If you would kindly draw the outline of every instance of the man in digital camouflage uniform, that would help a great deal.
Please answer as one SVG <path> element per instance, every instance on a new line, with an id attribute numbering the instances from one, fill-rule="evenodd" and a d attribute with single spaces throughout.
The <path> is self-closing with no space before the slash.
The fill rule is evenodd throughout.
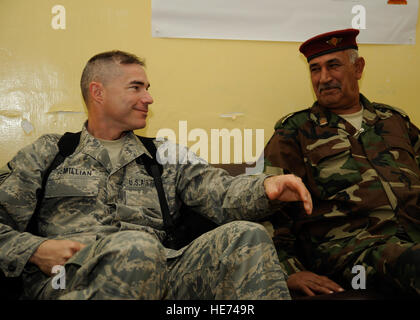
<path id="1" fill-rule="evenodd" d="M 34 234 L 25 231 L 35 208 L 43 174 L 58 152 L 59 135 L 45 135 L 20 151 L 0 172 L 0 269 L 8 277 L 23 276 L 25 298 L 44 299 L 289 299 L 290 295 L 271 239 L 263 227 L 256 223 L 238 220 L 258 219 L 268 214 L 273 206 L 280 205 L 282 201 L 303 201 L 307 211 L 311 212 L 311 195 L 298 177 L 292 175 L 268 177 L 264 175 L 231 177 L 224 170 L 213 168 L 185 148 L 179 148 L 166 141 L 154 141 L 158 150 L 158 158 L 164 159 L 162 178 L 170 213 L 174 214 L 183 202 L 214 221 L 223 225 L 203 235 L 182 249 L 177 250 L 166 248 L 162 245 L 165 235 L 161 210 L 153 178 L 147 174 L 145 167 L 134 160 L 148 152 L 132 131 L 145 126 L 148 107 L 153 101 L 148 89 L 150 85 L 144 69 L 144 63 L 135 56 L 118 50 L 97 55 L 89 60 L 82 74 L 81 87 L 88 110 L 88 121 L 82 129 L 79 146 L 49 176 L 41 209 L 36 221 L 38 233 Z M 58 265 L 65 265 L 65 289 L 53 289 L 52 269 Z"/>
<path id="2" fill-rule="evenodd" d="M 286 116 L 276 123 L 274 133 L 264 150 L 266 173 L 277 174 L 292 173 L 300 177 L 311 192 L 314 207 L 312 216 L 305 216 L 302 210 L 294 206 L 275 215 L 271 220 L 275 242 L 281 263 L 289 275 L 288 281 L 289 289 L 299 290 L 309 295 L 337 292 L 343 290 L 338 284 L 350 289 L 352 279 L 358 272 L 352 273 L 352 269 L 356 264 L 366 268 L 366 289 L 378 288 L 394 290 L 398 288 L 408 294 L 420 294 L 420 209 L 419 130 L 402 110 L 383 104 L 371 102 L 359 92 L 358 81 L 361 77 L 366 62 L 358 54 L 357 37 L 359 30 L 347 29 L 323 34 L 310 39 L 301 45 L 300 50 L 307 59 L 313 86 L 317 99 L 312 107 Z"/>

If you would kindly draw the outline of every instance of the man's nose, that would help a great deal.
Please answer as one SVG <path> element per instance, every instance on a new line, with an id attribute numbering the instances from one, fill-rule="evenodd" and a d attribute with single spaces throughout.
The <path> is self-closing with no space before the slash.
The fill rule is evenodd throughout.
<path id="1" fill-rule="evenodd" d="M 153 98 L 149 92 L 147 90 L 144 95 L 143 95 L 141 99 L 142 101 L 142 103 L 147 104 L 152 104 L 154 102 Z"/>
<path id="2" fill-rule="evenodd" d="M 320 83 L 327 83 L 331 81 L 332 79 L 331 75 L 327 68 L 322 68 L 321 71 L 320 79 Z"/>

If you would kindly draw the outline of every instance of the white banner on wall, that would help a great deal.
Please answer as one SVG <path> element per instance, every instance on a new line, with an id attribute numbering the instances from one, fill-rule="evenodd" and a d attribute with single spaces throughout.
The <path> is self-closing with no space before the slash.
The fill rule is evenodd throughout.
<path id="1" fill-rule="evenodd" d="M 362 30 L 358 38 L 358 43 L 391 44 L 415 44 L 419 0 L 395 1 L 387 0 L 242 0 L 152 0 L 152 37 L 219 39 L 278 41 L 292 41 L 301 42 L 317 34 L 334 30 L 354 27 Z"/>

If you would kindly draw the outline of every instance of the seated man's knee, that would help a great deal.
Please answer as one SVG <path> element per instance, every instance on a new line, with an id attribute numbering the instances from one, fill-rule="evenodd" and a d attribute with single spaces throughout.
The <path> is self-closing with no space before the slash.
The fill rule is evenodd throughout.
<path id="1" fill-rule="evenodd" d="M 400 255 L 396 261 L 395 265 L 398 270 L 397 271 L 402 274 L 419 277 L 420 275 L 420 244 L 416 244 L 405 250 L 401 255 Z"/>
<path id="2" fill-rule="evenodd" d="M 272 241 L 265 227 L 258 223 L 246 221 L 235 221 L 227 224 L 223 226 L 226 230 L 227 234 L 234 237 L 238 237 L 238 236 L 246 241 L 255 242 L 270 242 Z"/>
<path id="3" fill-rule="evenodd" d="M 122 231 L 107 236 L 100 240 L 97 244 L 92 256 L 83 263 L 81 267 L 77 271 L 76 276 L 79 277 L 80 287 L 87 290 L 72 291 L 69 296 L 65 296 L 66 299 L 79 298 L 85 299 L 90 298 L 106 299 L 111 298 L 136 299 L 159 299 L 163 296 L 167 280 L 166 261 L 165 249 L 156 237 L 145 232 L 137 231 Z M 79 285 L 76 281 L 74 285 Z"/>
<path id="4" fill-rule="evenodd" d="M 165 250 L 159 240 L 154 236 L 146 232 L 136 231 L 122 231 L 111 235 L 103 239 L 102 250 L 115 258 L 116 256 L 121 257 L 125 262 L 136 260 L 145 262 L 146 261 L 153 261 L 157 263 L 165 264 L 166 261 Z"/>

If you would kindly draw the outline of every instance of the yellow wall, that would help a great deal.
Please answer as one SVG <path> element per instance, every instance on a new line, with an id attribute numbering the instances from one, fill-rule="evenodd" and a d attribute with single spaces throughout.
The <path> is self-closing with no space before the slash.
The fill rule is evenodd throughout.
<path id="1" fill-rule="evenodd" d="M 155 100 L 150 112 L 148 126 L 138 133 L 153 137 L 160 128 L 171 128 L 177 133 L 179 120 L 188 120 L 188 130 L 199 127 L 209 131 L 213 128 L 265 129 L 265 143 L 270 137 L 276 120 L 288 113 L 310 106 L 314 100 L 305 60 L 298 52 L 299 43 L 181 39 L 163 39 L 151 37 L 151 0 L 0 0 L 0 166 L 6 163 L 19 149 L 33 141 L 42 134 L 52 132 L 79 131 L 86 115 L 79 88 L 79 80 L 83 66 L 90 57 L 99 52 L 115 49 L 125 50 L 146 58 L 148 75 L 152 85 L 150 91 Z M 420 125 L 419 97 L 420 69 L 420 29 L 417 25 L 417 45 L 360 45 L 360 54 L 365 57 L 367 64 L 361 84 L 361 90 L 369 99 L 394 105 L 407 111 L 415 124 Z M 55 30 L 51 28 L 52 6 L 62 4 L 66 10 L 66 30 Z M 239 112 L 245 113 L 235 120 L 220 118 L 220 114 Z M 23 119 L 33 124 L 34 130 L 27 135 L 21 125 Z"/>

